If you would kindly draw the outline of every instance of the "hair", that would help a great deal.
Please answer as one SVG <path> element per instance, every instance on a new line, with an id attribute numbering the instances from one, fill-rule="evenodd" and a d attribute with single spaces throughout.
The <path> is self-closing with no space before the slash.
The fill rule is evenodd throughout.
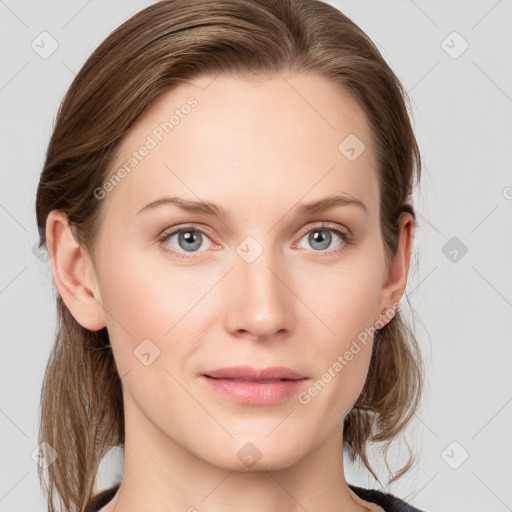
<path id="1" fill-rule="evenodd" d="M 404 210 L 417 219 L 411 201 L 414 183 L 419 180 L 421 165 L 420 154 L 408 114 L 406 91 L 368 36 L 355 23 L 331 5 L 315 0 L 162 0 L 142 10 L 115 29 L 90 56 L 72 82 L 58 110 L 37 191 L 36 210 L 40 247 L 46 244 L 46 220 L 51 210 L 65 212 L 75 241 L 92 253 L 104 211 L 93 190 L 105 183 L 125 136 L 142 113 L 161 95 L 201 75 L 213 74 L 246 78 L 290 72 L 319 74 L 337 84 L 355 99 L 367 117 L 376 158 L 380 193 L 380 225 L 387 263 L 395 253 L 398 245 L 398 217 Z M 93 495 L 99 463 L 111 447 L 124 447 L 124 413 L 122 385 L 111 350 L 106 327 L 94 332 L 83 327 L 74 318 L 57 293 L 57 329 L 42 384 L 39 443 L 48 443 L 59 455 L 48 467 L 47 498 L 49 512 L 55 512 L 54 495 L 59 497 L 66 510 L 84 510 Z M 406 428 L 419 403 L 423 379 L 422 357 L 414 333 L 398 310 L 391 320 L 376 332 L 368 374 L 361 394 L 344 421 L 344 444 L 353 460 L 359 458 L 377 479 L 367 457 L 368 442 L 385 442 L 387 447 Z M 413 456 L 390 481 L 400 477 L 412 466 Z M 38 472 L 42 486 L 45 482 L 41 465 Z"/>

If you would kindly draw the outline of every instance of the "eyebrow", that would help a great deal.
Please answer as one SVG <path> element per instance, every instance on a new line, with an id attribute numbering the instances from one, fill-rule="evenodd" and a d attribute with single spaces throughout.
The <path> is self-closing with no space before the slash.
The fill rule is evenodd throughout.
<path id="1" fill-rule="evenodd" d="M 212 202 L 200 200 L 190 200 L 175 196 L 165 196 L 148 204 L 138 211 L 136 215 L 163 205 L 175 206 L 185 211 L 195 213 L 201 213 L 218 217 L 224 219 L 228 216 L 227 210 L 220 206 Z M 341 206 L 355 206 L 361 208 L 368 214 L 368 210 L 366 206 L 363 202 L 347 193 L 339 195 L 333 195 L 307 203 L 303 203 L 297 206 L 294 210 L 296 215 L 304 215 L 317 213 L 332 209 Z"/>

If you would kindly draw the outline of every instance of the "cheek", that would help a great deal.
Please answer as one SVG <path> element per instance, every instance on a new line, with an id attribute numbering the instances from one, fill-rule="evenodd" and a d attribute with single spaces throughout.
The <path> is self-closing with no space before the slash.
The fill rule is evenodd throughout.
<path id="1" fill-rule="evenodd" d="M 120 259 L 111 258 L 103 261 L 101 276 L 101 291 L 103 304 L 106 311 L 108 332 L 114 352 L 120 375 L 124 375 L 129 370 L 139 367 L 139 362 L 134 357 L 147 352 L 161 365 L 165 364 L 170 370 L 186 357 L 187 353 L 195 349 L 195 343 L 190 341 L 197 329 L 201 328 L 197 315 L 204 317 L 209 301 L 202 299 L 209 286 L 200 286 L 198 276 L 179 268 L 171 269 L 142 256 L 130 258 L 125 256 Z M 172 358 L 167 354 L 172 348 Z"/>
<path id="2" fill-rule="evenodd" d="M 372 343 L 370 339 L 366 344 L 360 343 L 353 345 L 340 355 L 336 362 L 331 368 L 328 376 L 324 373 L 323 378 L 331 378 L 329 385 L 333 387 L 331 391 L 326 398 L 325 409 L 332 419 L 333 424 L 341 419 L 345 418 L 350 411 L 360 395 L 367 377 L 372 347 Z M 330 376 L 334 373 L 334 377 Z"/>
<path id="3" fill-rule="evenodd" d="M 181 275 L 179 271 L 166 275 L 160 274 L 161 268 L 150 259 L 136 256 L 124 256 L 118 260 L 113 259 L 105 260 L 102 268 L 101 291 L 104 306 L 113 317 L 108 320 L 114 332 L 118 332 L 121 323 L 135 340 L 140 336 L 147 337 L 153 335 L 160 337 L 171 328 L 176 318 L 184 314 L 186 305 L 190 303 L 193 292 Z"/>
<path id="4" fill-rule="evenodd" d="M 162 349 L 163 334 L 171 328 L 173 316 L 170 310 L 175 304 L 165 294 L 172 293 L 165 287 L 163 282 L 153 278 L 136 259 L 131 261 L 126 256 L 116 261 L 112 259 L 103 261 L 101 285 L 101 295 L 106 315 L 107 328 L 118 366 L 121 375 L 127 371 L 134 362 L 134 352 L 141 343 L 148 339 L 152 341 L 158 349 L 153 349 L 154 354 Z"/>
<path id="5" fill-rule="evenodd" d="M 335 334 L 329 333 L 321 337 L 322 341 L 317 344 L 315 352 L 310 354 L 310 360 L 316 360 L 318 372 L 303 400 L 314 402 L 313 410 L 317 407 L 316 414 L 324 416 L 326 424 L 333 427 L 348 414 L 362 391 L 368 372 L 373 344 L 373 333 L 371 319 L 373 315 L 371 287 L 364 294 L 360 287 L 357 293 L 342 295 L 336 302 L 336 307 L 326 319 Z"/>
<path id="6" fill-rule="evenodd" d="M 381 288 L 381 276 L 377 261 L 371 259 L 365 260 L 355 257 L 329 269 L 322 269 L 316 272 L 310 272 L 307 278 L 302 280 L 300 295 L 309 307 L 313 316 L 316 317 L 319 325 L 324 324 L 325 338 L 330 352 L 344 350 L 344 345 L 364 331 L 372 327 L 375 319 Z"/>
<path id="7" fill-rule="evenodd" d="M 309 355 L 311 361 L 315 361 L 320 372 L 304 400 L 310 400 L 314 407 L 321 407 L 328 418 L 327 422 L 333 424 L 348 413 L 362 391 L 367 376 L 372 350 L 375 319 L 381 285 L 381 269 L 377 257 L 370 251 L 347 259 L 334 270 L 327 272 L 318 272 L 311 274 L 301 287 L 304 300 L 315 314 L 316 319 L 312 317 L 318 341 Z"/>

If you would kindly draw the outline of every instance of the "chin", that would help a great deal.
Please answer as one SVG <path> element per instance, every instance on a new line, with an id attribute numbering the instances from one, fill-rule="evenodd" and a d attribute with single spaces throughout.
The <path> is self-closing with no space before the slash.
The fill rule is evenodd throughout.
<path id="1" fill-rule="evenodd" d="M 261 471 L 275 471 L 285 469 L 290 467 L 299 461 L 304 455 L 306 445 L 302 442 L 284 444 L 277 440 L 261 439 L 248 440 L 246 435 L 243 441 L 234 439 L 230 447 L 224 447 L 221 454 L 219 451 L 202 458 L 211 464 L 228 471 L 238 472 Z"/>

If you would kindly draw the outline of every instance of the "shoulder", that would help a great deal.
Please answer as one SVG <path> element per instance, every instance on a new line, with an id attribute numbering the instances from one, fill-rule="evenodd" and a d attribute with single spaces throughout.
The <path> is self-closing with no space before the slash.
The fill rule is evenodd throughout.
<path id="1" fill-rule="evenodd" d="M 371 503 L 374 503 L 380 506 L 387 512 L 425 512 L 412 506 L 391 494 L 382 492 L 382 491 L 374 489 L 366 489 L 349 484 L 349 488 L 359 497 Z"/>
<path id="2" fill-rule="evenodd" d="M 101 510 L 107 503 L 111 501 L 121 484 L 117 484 L 92 496 L 83 512 L 97 512 Z"/>

